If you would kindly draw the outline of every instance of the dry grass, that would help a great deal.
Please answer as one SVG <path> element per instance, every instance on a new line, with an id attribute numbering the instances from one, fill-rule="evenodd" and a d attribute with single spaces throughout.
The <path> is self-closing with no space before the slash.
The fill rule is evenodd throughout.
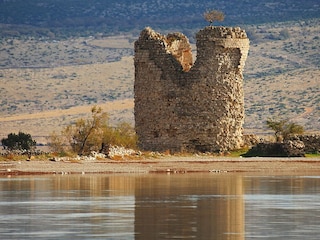
<path id="1" fill-rule="evenodd" d="M 108 63 L 100 63 L 77 66 L 70 66 L 54 68 L 28 69 L 8 69 L 0 70 L 3 76 L 0 80 L 2 88 L 1 100 L 3 104 L 0 107 L 1 114 L 0 119 L 0 137 L 5 136 L 10 132 L 25 131 L 36 137 L 37 142 L 47 142 L 46 138 L 52 131 L 59 131 L 65 126 L 79 118 L 88 116 L 93 105 L 98 105 L 102 107 L 104 111 L 109 112 L 111 124 L 120 121 L 133 122 L 133 63 L 133 57 L 124 57 L 121 61 Z M 56 79 L 52 76 L 66 76 L 62 79 Z"/>
<path id="2" fill-rule="evenodd" d="M 258 37 L 258 41 L 251 43 L 249 56 L 245 69 L 245 87 L 246 119 L 246 128 L 250 129 L 263 128 L 262 123 L 269 117 L 284 118 L 288 118 L 303 125 L 309 131 L 320 131 L 320 111 L 319 107 L 320 103 L 320 87 L 319 83 L 320 73 L 319 64 L 320 60 L 319 31 L 319 19 L 312 24 L 301 23 L 279 24 L 272 26 L 263 26 L 255 27 L 254 30 Z M 270 36 L 279 36 L 279 31 L 286 29 L 289 34 L 289 38 L 282 40 L 269 40 Z"/>
<path id="3" fill-rule="evenodd" d="M 133 123 L 133 84 L 134 80 L 133 49 L 132 39 L 137 38 L 129 35 L 97 39 L 89 38 L 71 39 L 59 42 L 55 41 L 48 42 L 36 40 L 8 40 L 0 42 L 2 63 L 0 71 L 0 138 L 11 132 L 25 131 L 36 137 L 37 142 L 46 142 L 46 137 L 53 131 L 59 131 L 66 125 L 78 118 L 88 116 L 91 106 L 98 105 L 110 114 L 111 122 L 125 121 Z M 320 127 L 320 93 L 320 72 L 319 68 L 320 56 L 319 36 L 320 28 L 318 19 L 311 23 L 289 23 L 246 27 L 256 33 L 257 41 L 251 41 L 250 51 L 244 72 L 245 78 L 244 84 L 246 111 L 245 127 L 247 132 L 261 133 L 265 131 L 265 120 L 269 117 L 289 118 L 305 126 L 308 131 L 319 131 Z M 272 40 L 270 36 L 279 36 L 279 32 L 284 29 L 288 30 L 290 38 L 282 40 Z M 17 66 L 33 66 L 28 68 L 17 68 Z"/>

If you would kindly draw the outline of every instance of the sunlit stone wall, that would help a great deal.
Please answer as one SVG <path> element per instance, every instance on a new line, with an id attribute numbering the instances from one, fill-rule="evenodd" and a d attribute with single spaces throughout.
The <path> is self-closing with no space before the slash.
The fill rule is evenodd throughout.
<path id="1" fill-rule="evenodd" d="M 144 150 L 159 151 L 169 150 L 173 152 L 185 151 L 190 152 L 213 152 L 226 151 L 239 148 L 242 143 L 242 138 L 244 114 L 243 77 L 242 73 L 249 50 L 249 41 L 244 30 L 239 28 L 215 27 L 206 27 L 197 33 L 197 58 L 193 66 L 191 48 L 188 40 L 182 33 L 175 33 L 164 36 L 148 28 L 144 29 L 135 43 L 135 82 L 134 86 L 135 104 L 134 110 L 135 116 L 135 125 L 140 147 Z"/>

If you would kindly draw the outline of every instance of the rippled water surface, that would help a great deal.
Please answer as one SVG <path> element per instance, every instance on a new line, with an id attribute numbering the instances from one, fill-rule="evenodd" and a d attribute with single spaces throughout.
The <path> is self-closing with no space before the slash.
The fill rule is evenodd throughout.
<path id="1" fill-rule="evenodd" d="M 319 239 L 320 233 L 320 177 L 314 176 L 255 176 L 211 174 L 164 175 L 160 174 L 136 175 L 81 175 L 41 176 L 0 178 L 0 239 L 221 239 L 225 240 L 234 239 Z"/>

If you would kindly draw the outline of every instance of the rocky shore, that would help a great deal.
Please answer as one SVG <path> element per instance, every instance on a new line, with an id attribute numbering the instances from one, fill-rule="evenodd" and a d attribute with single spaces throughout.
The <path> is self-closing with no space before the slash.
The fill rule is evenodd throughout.
<path id="1" fill-rule="evenodd" d="M 314 158 L 266 158 L 256 157 L 250 158 L 228 157 L 202 156 L 195 155 L 193 156 L 173 156 L 169 155 L 159 157 L 139 159 L 123 159 L 119 160 L 103 159 L 96 159 L 86 160 L 62 159 L 58 161 L 42 160 L 35 159 L 19 161 L 10 161 L 0 162 L 0 176 L 32 175 L 49 174 L 99 174 L 122 173 L 156 173 L 175 174 L 198 173 L 227 174 L 241 173 L 246 174 L 281 175 L 320 175 L 320 157 Z"/>

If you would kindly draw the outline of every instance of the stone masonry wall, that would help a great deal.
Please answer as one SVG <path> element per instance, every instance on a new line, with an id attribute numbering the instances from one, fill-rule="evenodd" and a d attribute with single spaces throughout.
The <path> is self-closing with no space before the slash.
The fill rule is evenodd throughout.
<path id="1" fill-rule="evenodd" d="M 292 140 L 299 140 L 303 142 L 305 146 L 304 150 L 305 150 L 306 153 L 320 153 L 320 135 L 318 134 L 314 134 L 310 135 L 299 135 L 293 136 L 289 139 Z"/>
<path id="2" fill-rule="evenodd" d="M 243 77 L 242 73 L 249 49 L 249 40 L 244 31 L 239 28 L 213 27 L 207 27 L 197 32 L 197 58 L 193 66 L 191 48 L 188 40 L 182 33 L 175 33 L 163 36 L 149 28 L 144 29 L 135 43 L 135 82 L 134 86 L 135 102 L 134 112 L 135 116 L 135 126 L 139 141 L 140 148 L 144 150 L 179 152 L 183 151 L 192 152 L 213 152 L 226 151 L 239 148 L 242 143 L 242 136 L 244 117 Z"/>

